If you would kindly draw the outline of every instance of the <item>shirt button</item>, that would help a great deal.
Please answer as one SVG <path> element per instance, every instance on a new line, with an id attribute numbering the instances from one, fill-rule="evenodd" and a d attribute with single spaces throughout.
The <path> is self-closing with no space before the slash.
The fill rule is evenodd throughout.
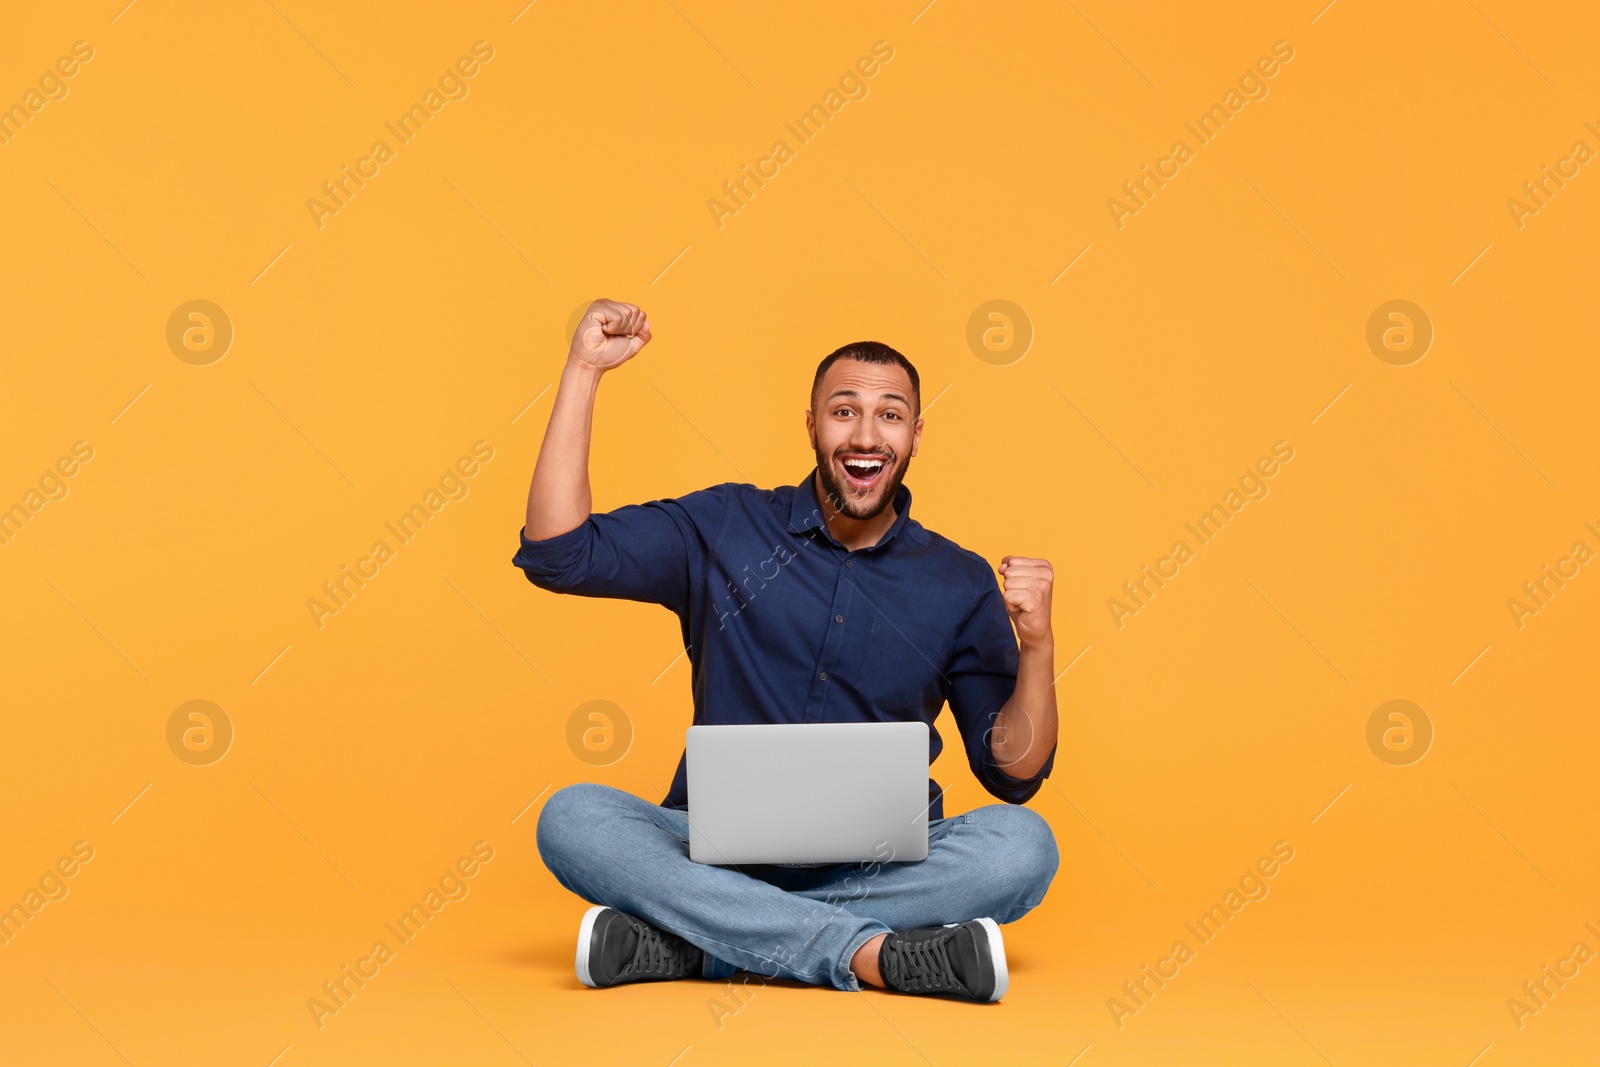
<path id="1" fill-rule="evenodd" d="M 847 568 L 853 568 L 853 559 L 847 559 L 845 564 Z"/>
<path id="2" fill-rule="evenodd" d="M 842 623 L 843 619 L 842 614 L 835 614 L 834 619 L 835 623 Z"/>
<path id="3" fill-rule="evenodd" d="M 820 681 L 824 681 L 828 680 L 828 675 L 825 671 L 819 674 Z"/>

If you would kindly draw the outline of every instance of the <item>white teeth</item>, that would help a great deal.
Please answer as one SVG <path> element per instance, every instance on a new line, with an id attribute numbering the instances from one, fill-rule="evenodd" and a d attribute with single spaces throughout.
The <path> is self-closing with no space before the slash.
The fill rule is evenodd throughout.
<path id="1" fill-rule="evenodd" d="M 873 477 L 881 471 L 884 465 L 883 461 L 852 460 L 843 460 L 843 464 L 848 472 L 860 478 L 865 479 Z"/>

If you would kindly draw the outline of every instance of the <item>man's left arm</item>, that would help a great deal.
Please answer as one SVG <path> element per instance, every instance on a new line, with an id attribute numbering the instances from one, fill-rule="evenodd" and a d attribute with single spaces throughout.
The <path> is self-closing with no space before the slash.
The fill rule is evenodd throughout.
<path id="1" fill-rule="evenodd" d="M 1046 561 L 1006 556 L 1001 565 L 1004 593 L 997 586 L 987 565 L 981 563 L 984 586 L 971 613 L 962 622 L 946 670 L 948 706 L 959 727 L 973 774 L 990 794 L 1008 803 L 1023 804 L 1038 791 L 1054 763 L 1057 729 L 1050 608 L 1051 570 Z"/>
<path id="2" fill-rule="evenodd" d="M 1054 649 L 1051 613 L 1053 570 L 1046 560 L 1007 555 L 1000 565 L 1005 605 L 1016 632 L 1020 648 L 1016 689 L 996 718 L 990 744 L 999 767 L 1015 778 L 1030 778 L 1037 774 L 1055 750 L 1058 732 L 1058 716 L 1054 682 Z"/>

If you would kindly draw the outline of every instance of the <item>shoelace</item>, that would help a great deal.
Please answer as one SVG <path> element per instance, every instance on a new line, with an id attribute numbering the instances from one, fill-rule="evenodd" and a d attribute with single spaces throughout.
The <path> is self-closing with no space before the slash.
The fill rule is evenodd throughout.
<path id="1" fill-rule="evenodd" d="M 908 992 L 943 991 L 970 992 L 956 976 L 950 964 L 946 947 L 946 937 L 916 940 L 898 940 L 886 958 L 896 986 Z"/>
<path id="2" fill-rule="evenodd" d="M 671 974 L 687 968 L 695 947 L 688 942 L 675 937 L 670 939 L 653 928 L 629 920 L 638 937 L 634 955 L 627 968 L 628 972 L 640 972 L 648 974 Z"/>

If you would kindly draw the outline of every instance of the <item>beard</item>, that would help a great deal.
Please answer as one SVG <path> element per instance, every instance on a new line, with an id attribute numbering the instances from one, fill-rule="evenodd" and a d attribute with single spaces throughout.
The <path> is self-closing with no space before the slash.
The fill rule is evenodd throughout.
<path id="1" fill-rule="evenodd" d="M 819 447 L 816 454 L 819 475 L 830 505 L 845 517 L 855 520 L 868 520 L 877 516 L 892 504 L 908 470 L 911 457 L 907 455 L 895 465 L 890 466 L 894 459 L 892 452 L 884 452 L 886 468 L 871 496 L 863 498 L 854 495 L 856 491 L 842 478 L 837 469 L 838 460 L 837 456 L 825 456 Z"/>

